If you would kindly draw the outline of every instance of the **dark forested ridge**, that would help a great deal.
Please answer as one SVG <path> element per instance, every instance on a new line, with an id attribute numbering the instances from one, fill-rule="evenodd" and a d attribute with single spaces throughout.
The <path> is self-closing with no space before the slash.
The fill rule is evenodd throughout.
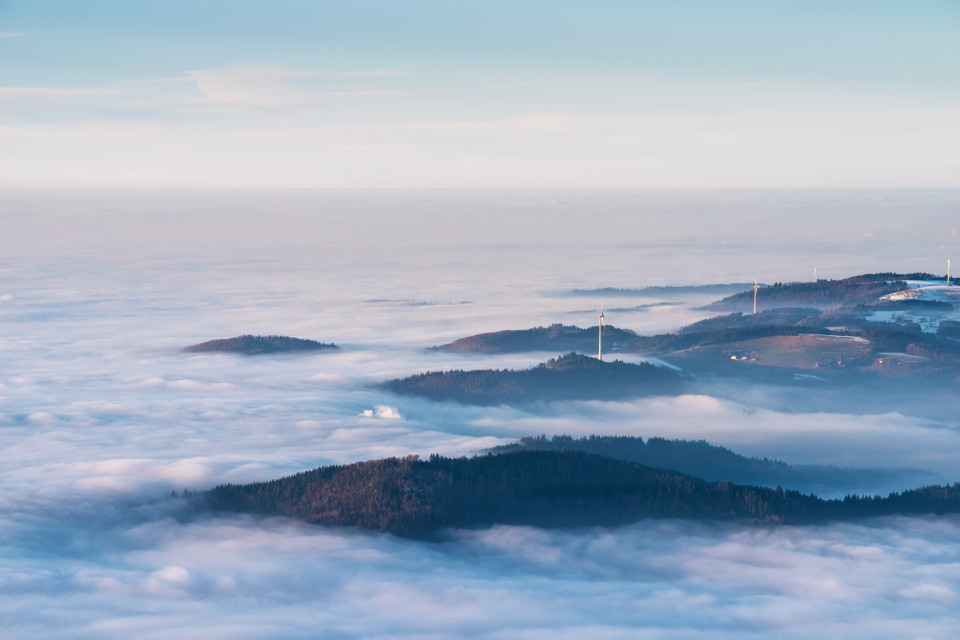
<path id="1" fill-rule="evenodd" d="M 572 450 L 640 463 L 646 466 L 674 471 L 711 481 L 728 481 L 740 484 L 774 487 L 779 486 L 807 493 L 817 493 L 827 490 L 845 492 L 857 492 L 871 486 L 913 486 L 934 481 L 934 475 L 918 469 L 864 468 L 853 469 L 821 465 L 793 465 L 777 460 L 744 457 L 732 450 L 703 441 L 671 440 L 655 437 L 647 439 L 629 436 L 591 436 L 579 438 L 555 434 L 551 439 L 544 436 L 526 437 L 514 443 L 494 448 L 491 453 L 501 453 L 520 450 Z"/>
<path id="2" fill-rule="evenodd" d="M 575 527 L 625 524 L 645 518 L 683 518 L 805 523 L 893 514 L 960 513 L 960 482 L 951 486 L 934 486 L 881 497 L 849 497 L 842 500 L 824 500 L 797 492 L 701 480 L 686 475 L 576 451 L 521 451 L 513 453 L 454 459 L 432 456 L 426 462 L 414 456 L 319 468 L 274 481 L 242 485 L 221 485 L 201 495 L 202 505 L 211 510 L 287 516 L 325 525 L 347 526 L 412 535 L 425 535 L 440 528 L 505 524 L 550 527 Z"/>
<path id="3" fill-rule="evenodd" d="M 216 339 L 186 347 L 183 351 L 192 353 L 211 352 L 223 352 L 245 354 L 249 355 L 338 349 L 335 344 L 327 344 L 312 340 L 273 335 L 265 336 L 244 335 L 236 337 L 223 339 Z"/>
<path id="4" fill-rule="evenodd" d="M 436 400 L 452 400 L 463 403 L 484 405 L 505 404 L 566 399 L 613 399 L 672 393 L 679 393 L 685 386 L 684 378 L 669 369 L 648 364 L 633 364 L 620 361 L 607 362 L 591 357 L 570 353 L 527 370 L 486 370 L 430 372 L 385 382 L 380 386 L 397 394 L 421 396 Z"/>
<path id="5" fill-rule="evenodd" d="M 598 348 L 598 327 L 582 328 L 559 324 L 555 324 L 548 327 L 539 327 L 522 330 L 506 330 L 470 336 L 433 348 L 437 350 L 466 353 L 506 353 L 532 351 L 547 351 L 562 352 L 571 350 L 593 352 Z M 602 336 L 605 350 L 614 349 L 637 337 L 634 332 L 608 325 L 603 328 Z"/>

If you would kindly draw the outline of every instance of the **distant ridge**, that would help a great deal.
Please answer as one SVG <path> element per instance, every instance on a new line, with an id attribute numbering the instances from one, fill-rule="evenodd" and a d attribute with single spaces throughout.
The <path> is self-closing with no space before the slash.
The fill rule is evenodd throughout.
<path id="1" fill-rule="evenodd" d="M 546 351 L 561 352 L 575 350 L 596 353 L 598 338 L 598 327 L 583 328 L 556 323 L 548 327 L 538 327 L 520 330 L 505 330 L 469 336 L 431 349 L 442 351 L 465 353 L 507 353 L 533 351 Z M 631 341 L 637 337 L 636 333 L 605 324 L 602 331 L 604 342 L 607 349 L 614 349 Z"/>
<path id="2" fill-rule="evenodd" d="M 932 274 L 924 273 L 899 274 L 895 273 L 874 273 L 854 276 L 838 280 L 819 279 L 815 282 L 776 283 L 772 285 L 761 285 L 757 292 L 757 304 L 759 309 L 766 309 L 777 306 L 826 308 L 838 304 L 848 305 L 876 303 L 882 296 L 908 289 L 907 280 L 922 280 L 935 278 Z M 750 290 L 734 294 L 708 305 L 706 309 L 719 310 L 746 311 L 752 308 L 754 291 L 751 284 Z"/>
<path id="3" fill-rule="evenodd" d="M 718 294 L 744 291 L 748 289 L 752 290 L 753 282 L 749 283 L 727 283 L 700 285 L 658 285 L 639 288 L 627 288 L 609 287 L 590 289 L 573 289 L 567 293 L 572 296 L 599 296 L 610 297 L 647 295 L 654 294 L 664 297 L 671 297 L 688 293 Z"/>
<path id="4" fill-rule="evenodd" d="M 570 353 L 525 370 L 460 370 L 430 372 L 384 382 L 381 387 L 397 394 L 420 396 L 435 400 L 451 400 L 467 404 L 489 405 L 561 400 L 615 399 L 678 393 L 685 388 L 684 379 L 672 370 L 646 363 L 635 364 L 618 361 L 607 362 L 575 353 Z"/>
<path id="5" fill-rule="evenodd" d="M 327 344 L 312 340 L 291 337 L 272 335 L 264 336 L 248 334 L 226 339 L 217 339 L 204 342 L 185 347 L 182 351 L 191 353 L 222 352 L 251 355 L 339 349 L 335 344 Z"/>
<path id="6" fill-rule="evenodd" d="M 822 326 L 821 318 L 822 312 L 815 308 L 797 308 L 780 307 L 761 311 L 756 314 L 745 314 L 738 312 L 720 316 L 716 316 L 687 325 L 676 331 L 676 335 L 687 335 L 727 329 L 767 326 L 815 328 Z"/>
<path id="7" fill-rule="evenodd" d="M 805 493 L 821 493 L 825 491 L 847 493 L 858 493 L 877 486 L 891 487 L 918 486 L 936 481 L 936 475 L 919 469 L 899 468 L 844 468 L 826 465 L 793 465 L 777 460 L 744 457 L 722 446 L 713 445 L 703 440 L 692 441 L 652 437 L 647 439 L 631 436 L 593 436 L 577 438 L 555 434 L 551 439 L 542 435 L 534 437 L 524 437 L 517 442 L 492 448 L 490 453 L 503 453 L 521 450 L 579 451 L 642 464 L 646 466 L 674 471 L 710 481 L 729 481 L 738 484 L 772 487 L 780 486 Z"/>

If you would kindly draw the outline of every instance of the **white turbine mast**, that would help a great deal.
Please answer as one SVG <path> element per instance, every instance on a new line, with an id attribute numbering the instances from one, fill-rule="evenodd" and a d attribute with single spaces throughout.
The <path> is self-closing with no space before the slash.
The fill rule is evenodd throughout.
<path id="1" fill-rule="evenodd" d="M 753 302 L 753 314 L 755 315 L 757 312 L 757 301 L 758 283 L 755 277 L 754 291 Z"/>
<path id="2" fill-rule="evenodd" d="M 602 330 L 604 325 L 603 302 L 602 298 L 601 304 L 601 308 L 598 317 L 599 322 L 598 325 L 598 360 L 602 361 Z"/>
<path id="3" fill-rule="evenodd" d="M 950 271 L 952 252 L 952 248 L 948 253 L 947 268 L 947 286 L 951 285 L 950 284 Z M 955 243 L 956 239 L 956 231 L 955 227 L 952 231 L 952 239 Z"/>

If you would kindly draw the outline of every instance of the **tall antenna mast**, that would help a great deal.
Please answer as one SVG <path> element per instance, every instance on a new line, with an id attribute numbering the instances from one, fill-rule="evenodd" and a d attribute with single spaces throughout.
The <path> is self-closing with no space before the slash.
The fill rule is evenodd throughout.
<path id="1" fill-rule="evenodd" d="M 598 360 L 602 361 L 602 330 L 604 325 L 603 302 L 603 298 L 601 302 L 601 307 L 598 318 L 599 319 L 598 328 Z"/>
<path id="2" fill-rule="evenodd" d="M 817 271 L 818 267 L 817 266 L 813 266 L 813 274 L 814 272 L 813 282 L 815 283 L 818 281 L 817 276 Z"/>
<path id="3" fill-rule="evenodd" d="M 755 315 L 757 312 L 757 299 L 758 283 L 756 277 L 755 280 L 754 290 L 753 305 L 753 314 Z"/>
<path id="4" fill-rule="evenodd" d="M 952 253 L 952 247 L 949 253 L 948 251 L 947 270 L 947 286 L 951 285 L 950 284 L 950 268 Z M 956 239 L 956 230 L 955 227 L 952 231 L 952 238 L 954 242 Z"/>

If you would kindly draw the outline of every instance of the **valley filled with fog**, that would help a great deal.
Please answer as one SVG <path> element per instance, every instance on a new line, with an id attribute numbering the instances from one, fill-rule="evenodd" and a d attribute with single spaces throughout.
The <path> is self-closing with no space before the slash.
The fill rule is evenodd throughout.
<path id="1" fill-rule="evenodd" d="M 555 530 L 505 526 L 445 532 L 441 543 L 242 516 L 185 517 L 179 495 L 223 484 L 266 480 L 317 467 L 406 454 L 466 456 L 534 434 L 619 435 L 706 440 L 741 454 L 801 464 L 919 469 L 946 483 L 960 482 L 960 401 L 906 379 L 897 395 L 706 382 L 689 394 L 622 401 L 566 401 L 520 406 L 469 406 L 391 394 L 375 384 L 428 370 L 530 367 L 559 353 L 469 354 L 426 350 L 479 332 L 562 324 L 595 326 L 601 300 L 572 293 L 577 289 L 795 281 L 872 272 L 943 272 L 957 241 L 952 234 L 960 191 L 587 191 L 9 190 L 0 207 L 0 637 L 168 638 L 175 629 L 186 637 L 651 638 L 952 637 L 960 618 L 960 517 L 887 518 L 808 527 L 646 520 L 626 527 Z M 666 299 L 653 291 L 607 301 L 606 323 L 645 335 L 667 332 L 716 314 L 700 308 L 721 296 L 703 291 Z M 337 351 L 253 356 L 181 352 L 189 344 L 245 334 L 294 336 L 338 345 Z M 876 485 L 876 494 L 914 488 Z"/>

